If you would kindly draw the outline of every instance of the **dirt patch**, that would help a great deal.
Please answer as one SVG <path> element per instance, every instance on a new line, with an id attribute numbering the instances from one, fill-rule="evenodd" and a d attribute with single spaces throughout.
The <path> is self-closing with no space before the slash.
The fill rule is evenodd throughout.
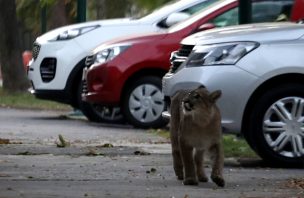
<path id="1" fill-rule="evenodd" d="M 296 179 L 291 179 L 286 182 L 284 186 L 285 187 L 289 188 L 296 189 L 304 190 L 304 178 L 298 178 Z"/>
<path id="2" fill-rule="evenodd" d="M 10 140 L 8 139 L 1 139 L 0 137 L 0 144 L 10 144 Z"/>

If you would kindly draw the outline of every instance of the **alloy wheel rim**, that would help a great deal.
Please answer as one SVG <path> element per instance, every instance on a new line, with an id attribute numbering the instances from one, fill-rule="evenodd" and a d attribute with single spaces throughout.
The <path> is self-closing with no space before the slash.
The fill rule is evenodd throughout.
<path id="1" fill-rule="evenodd" d="M 275 152 L 282 156 L 292 158 L 304 156 L 304 98 L 296 97 L 287 97 L 274 102 L 266 112 L 263 121 L 263 133 L 266 141 L 268 145 Z"/>
<path id="2" fill-rule="evenodd" d="M 129 99 L 129 109 L 133 117 L 138 121 L 143 123 L 147 123 L 152 122 L 158 119 L 161 115 L 164 109 L 164 99 L 163 101 L 164 96 L 160 89 L 156 86 L 151 84 L 144 84 L 135 88 L 132 92 Z"/>

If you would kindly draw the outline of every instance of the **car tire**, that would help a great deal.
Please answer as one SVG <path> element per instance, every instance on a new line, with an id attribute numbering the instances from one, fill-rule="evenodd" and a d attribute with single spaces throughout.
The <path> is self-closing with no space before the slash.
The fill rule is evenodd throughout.
<path id="1" fill-rule="evenodd" d="M 134 126 L 140 128 L 159 128 L 164 126 L 167 124 L 166 120 L 162 118 L 162 113 L 165 107 L 164 98 L 163 94 L 161 90 L 161 78 L 157 76 L 144 76 L 134 81 L 130 84 L 124 94 L 122 107 L 124 116 L 127 121 Z"/>
<path id="2" fill-rule="evenodd" d="M 78 90 L 77 95 L 79 107 L 82 112 L 87 118 L 89 121 L 96 122 L 116 123 L 123 123 L 124 119 L 119 107 L 108 107 L 97 104 L 93 104 L 86 102 L 82 100 L 82 95 L 83 83 L 81 82 L 78 87 Z"/>
<path id="3" fill-rule="evenodd" d="M 253 148 L 262 159 L 272 165 L 289 166 L 304 166 L 304 128 L 304 84 L 290 83 L 289 84 L 285 84 L 269 89 L 258 99 L 253 109 L 250 117 L 248 130 L 245 137 Z"/>

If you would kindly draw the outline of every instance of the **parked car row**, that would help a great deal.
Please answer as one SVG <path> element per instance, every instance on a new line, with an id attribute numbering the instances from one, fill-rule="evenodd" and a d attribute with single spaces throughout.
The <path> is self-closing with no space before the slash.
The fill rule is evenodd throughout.
<path id="1" fill-rule="evenodd" d="M 83 111 L 88 118 L 93 121 L 111 120 L 112 116 L 107 113 L 108 109 L 98 105 L 91 106 L 83 103 L 81 98 L 82 88 L 81 80 L 82 76 L 82 71 L 85 66 L 85 62 L 86 56 L 90 55 L 92 50 L 104 42 L 121 36 L 125 36 L 137 33 L 152 32 L 163 32 L 174 24 L 184 20 L 208 5 L 218 0 L 175 0 L 148 15 L 138 19 L 114 19 L 97 21 L 82 23 L 74 25 L 66 26 L 53 30 L 37 38 L 33 47 L 33 60 L 30 64 L 28 70 L 28 76 L 32 84 L 32 92 L 37 98 L 56 101 L 68 104 Z"/>
<path id="2" fill-rule="evenodd" d="M 297 164 L 303 160 L 304 151 L 303 118 L 304 94 L 302 90 L 303 61 L 300 53 L 302 46 L 304 31 L 303 25 L 291 23 L 262 23 L 260 22 L 296 21 L 304 17 L 303 0 L 257 0 L 252 2 L 252 25 L 234 26 L 238 24 L 238 0 L 195 0 L 190 1 L 178 1 L 159 10 L 139 20 L 111 20 L 86 23 L 57 29 L 38 38 L 34 44 L 33 57 L 28 69 L 28 74 L 33 86 L 32 93 L 39 98 L 64 102 L 82 110 L 89 120 L 115 122 L 123 119 L 136 127 L 147 128 L 158 128 L 168 123 L 162 114 L 170 104 L 170 97 L 180 89 L 188 89 L 203 85 L 211 90 L 222 89 L 223 95 L 219 102 L 223 118 L 222 122 L 225 131 L 243 134 L 250 145 L 262 158 L 274 162 Z"/>
<path id="3" fill-rule="evenodd" d="M 138 20 L 123 19 L 107 20 L 84 23 L 60 28 L 49 32 L 37 38 L 34 44 L 33 53 L 33 59 L 28 68 L 28 75 L 32 85 L 32 92 L 37 98 L 57 101 L 69 104 L 75 108 L 81 109 L 90 121 L 117 121 L 124 118 L 130 123 L 140 127 L 158 127 L 165 123 L 161 118 L 162 105 L 156 105 L 157 109 L 143 107 L 151 110 L 149 114 L 142 108 L 137 109 L 137 116 L 128 106 L 126 92 L 129 88 L 129 84 L 122 87 L 125 83 L 128 83 L 136 79 L 131 78 L 151 70 L 152 78 L 158 78 L 158 92 L 160 92 L 160 79 L 167 71 L 170 65 L 169 60 L 171 51 L 177 50 L 181 39 L 195 32 L 221 26 L 236 25 L 238 20 L 237 0 L 178 0 Z M 148 46 L 140 53 L 155 54 L 154 60 L 147 65 L 144 54 L 136 57 L 142 57 L 137 64 L 130 63 L 120 67 L 129 68 L 126 73 L 119 70 L 120 79 L 115 79 L 111 89 L 109 82 L 114 80 L 112 76 L 107 77 L 108 82 L 104 84 L 102 89 L 98 91 L 101 97 L 108 96 L 96 100 L 92 95 L 96 95 L 96 91 L 92 91 L 91 87 L 88 87 L 89 95 L 85 97 L 86 103 L 82 99 L 82 71 L 85 66 L 85 59 L 97 46 L 120 36 L 133 34 L 143 32 L 156 32 L 145 36 L 134 36 L 128 40 Z M 293 0 L 260 0 L 254 2 L 253 11 L 253 22 L 274 21 L 281 14 L 281 10 L 287 10 L 287 16 L 291 11 Z M 120 56 L 127 53 L 134 57 L 131 52 L 137 51 L 139 44 L 133 45 Z M 199 11 L 199 13 L 183 23 L 168 29 L 169 26 L 184 20 Z M 120 55 L 110 61 L 106 60 L 105 64 L 118 60 Z M 152 103 L 148 96 L 144 103 Z M 119 47 L 112 48 L 117 52 L 117 48 L 121 52 Z M 102 49 L 98 47 L 95 52 Z M 150 43 L 155 43 L 154 48 Z M 90 102 L 88 97 L 93 98 Z M 110 41 L 109 44 L 116 42 Z"/>
<path id="4" fill-rule="evenodd" d="M 145 128 L 152 127 L 156 128 L 163 126 L 166 122 L 161 115 L 165 108 L 163 100 L 163 95 L 161 91 L 161 77 L 168 71 L 171 64 L 169 60 L 171 52 L 177 50 L 182 39 L 194 33 L 215 27 L 222 27 L 238 24 L 238 0 L 225 0 L 214 3 L 192 17 L 160 33 L 155 33 L 130 36 L 109 41 L 104 43 L 93 51 L 93 55 L 87 59 L 88 66 L 84 70 L 84 95 L 83 99 L 93 105 L 100 105 L 110 107 L 112 110 L 113 119 L 118 119 L 121 112 L 127 122 L 137 127 Z M 287 10 L 291 13 L 293 2 L 292 0 L 284 0 L 276 1 L 262 0 L 253 2 L 252 17 L 252 22 L 276 21 L 280 15 L 282 10 Z M 83 112 L 87 115 L 90 108 L 84 108 Z"/>

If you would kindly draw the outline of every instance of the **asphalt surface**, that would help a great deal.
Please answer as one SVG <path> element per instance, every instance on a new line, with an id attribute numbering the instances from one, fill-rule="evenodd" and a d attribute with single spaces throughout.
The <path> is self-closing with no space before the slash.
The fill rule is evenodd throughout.
<path id="1" fill-rule="evenodd" d="M 0 108 L 0 138 L 9 140 L 11 144 L 0 144 L 0 198 L 28 197 L 32 198 L 65 197 L 110 197 L 161 198 L 224 197 L 304 197 L 304 188 L 303 184 L 304 174 L 304 169 L 289 169 L 265 167 L 259 159 L 226 159 L 224 173 L 227 185 L 223 188 L 219 188 L 213 182 L 201 183 L 197 186 L 183 186 L 181 182 L 176 179 L 173 172 L 170 145 L 167 140 L 145 130 L 134 129 L 130 126 L 120 125 L 99 124 L 91 123 L 84 119 L 66 117 L 66 112 L 20 110 Z M 59 133 L 70 143 L 69 147 L 61 148 L 57 147 Z M 207 163 L 207 175 L 211 170 Z"/>

